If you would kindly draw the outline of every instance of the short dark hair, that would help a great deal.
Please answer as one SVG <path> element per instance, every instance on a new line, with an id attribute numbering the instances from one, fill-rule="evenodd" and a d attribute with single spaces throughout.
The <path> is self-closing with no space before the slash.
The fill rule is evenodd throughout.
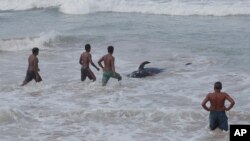
<path id="1" fill-rule="evenodd" d="M 111 53 L 112 55 L 114 48 L 113 46 L 108 46 L 108 48 L 107 48 L 109 53 Z"/>
<path id="2" fill-rule="evenodd" d="M 90 44 L 86 44 L 85 46 L 85 50 L 88 51 L 89 51 L 91 47 Z"/>
<path id="3" fill-rule="evenodd" d="M 219 90 L 223 89 L 222 88 L 222 83 L 219 81 L 218 81 L 214 83 L 214 89 Z"/>
<path id="4" fill-rule="evenodd" d="M 39 52 L 39 48 L 35 47 L 32 49 L 32 53 L 35 54 L 37 54 Z"/>

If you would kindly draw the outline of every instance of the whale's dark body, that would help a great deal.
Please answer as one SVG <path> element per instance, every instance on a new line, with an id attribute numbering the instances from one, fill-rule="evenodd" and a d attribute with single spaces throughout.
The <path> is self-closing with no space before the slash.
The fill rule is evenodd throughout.
<path id="1" fill-rule="evenodd" d="M 128 75 L 128 77 L 137 78 L 141 78 L 154 75 L 160 73 L 164 71 L 164 69 L 156 68 L 144 68 L 145 65 L 151 63 L 148 61 L 143 61 L 145 62 L 141 63 L 137 71 L 133 71 L 132 73 Z"/>

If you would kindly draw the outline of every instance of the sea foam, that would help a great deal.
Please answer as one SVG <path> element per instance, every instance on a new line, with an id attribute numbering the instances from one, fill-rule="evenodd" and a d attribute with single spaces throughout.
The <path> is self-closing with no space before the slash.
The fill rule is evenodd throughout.
<path id="1" fill-rule="evenodd" d="M 52 32 L 48 33 L 49 34 L 42 33 L 36 37 L 24 37 L 18 38 L 4 39 L 0 39 L 0 51 L 16 51 L 27 50 L 31 49 L 36 46 L 41 48 L 48 47 L 49 47 L 51 43 L 56 37 L 56 33 Z"/>
<path id="2" fill-rule="evenodd" d="M 54 1 L 46 0 L 41 1 L 37 0 L 23 0 L 21 5 L 19 0 L 0 0 L 0 11 L 13 10 L 26 10 L 40 8 L 50 8 L 54 7 L 59 9 L 59 11 L 65 14 L 86 14 L 100 12 L 117 12 L 136 13 L 151 14 L 174 15 L 182 15 L 186 16 L 193 15 L 204 15 L 217 16 L 240 15 L 250 15 L 250 0 L 231 1 L 231 0 L 225 1 L 227 0 L 189 0 L 191 1 L 183 0 L 146 0 L 142 1 L 138 0 L 81 0 L 52 0 Z"/>

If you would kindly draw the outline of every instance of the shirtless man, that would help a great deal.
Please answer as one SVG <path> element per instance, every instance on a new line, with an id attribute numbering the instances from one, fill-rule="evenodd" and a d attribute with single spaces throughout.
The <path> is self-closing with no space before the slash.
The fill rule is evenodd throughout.
<path id="1" fill-rule="evenodd" d="M 99 71 L 99 68 L 93 63 L 91 53 L 90 55 L 91 47 L 88 43 L 87 45 L 86 43 L 85 48 L 86 51 L 82 53 L 80 57 L 79 62 L 82 66 L 81 69 L 81 81 L 84 81 L 86 78 L 87 77 L 91 80 L 95 81 L 96 79 L 95 75 L 94 74 L 89 67 L 89 63 Z"/>
<path id="2" fill-rule="evenodd" d="M 22 84 L 21 86 L 24 86 L 25 85 L 33 79 L 37 82 L 43 81 L 42 80 L 42 79 L 38 72 L 40 71 L 39 66 L 38 68 L 38 63 L 39 61 L 37 57 L 37 56 L 39 53 L 39 49 L 36 47 L 35 46 L 32 50 L 32 54 L 29 56 L 28 61 L 28 68 L 25 79 Z"/>
<path id="3" fill-rule="evenodd" d="M 100 58 L 98 62 L 99 66 L 103 69 L 103 72 L 102 85 L 105 86 L 110 78 L 111 77 L 118 79 L 119 82 L 122 78 L 120 74 L 115 72 L 115 64 L 114 66 L 115 58 L 111 55 L 113 54 L 113 50 L 114 50 L 113 46 L 108 46 L 107 51 L 108 49 L 108 54 L 107 54 Z M 104 60 L 104 68 L 102 64 L 102 63 Z"/>
<path id="4" fill-rule="evenodd" d="M 235 103 L 233 99 L 226 93 L 225 92 L 221 92 L 222 87 L 222 83 L 220 82 L 216 82 L 214 85 L 214 92 L 212 93 L 210 93 L 206 96 L 201 105 L 205 110 L 210 111 L 209 120 L 210 125 L 210 129 L 213 130 L 217 128 L 218 127 L 222 130 L 228 131 L 228 120 L 227 116 L 225 112 L 230 110 L 234 105 Z M 227 99 L 230 103 L 231 104 L 227 107 L 226 108 L 225 102 Z M 210 107 L 207 107 L 206 103 L 209 102 L 210 102 Z"/>

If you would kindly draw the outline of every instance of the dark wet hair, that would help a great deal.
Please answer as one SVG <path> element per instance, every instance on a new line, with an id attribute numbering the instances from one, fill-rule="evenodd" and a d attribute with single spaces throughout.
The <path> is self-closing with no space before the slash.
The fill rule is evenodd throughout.
<path id="1" fill-rule="evenodd" d="M 38 54 L 39 50 L 39 48 L 35 47 L 32 49 L 32 53 L 34 54 Z"/>
<path id="2" fill-rule="evenodd" d="M 88 51 L 90 51 L 91 46 L 89 45 L 91 44 L 86 44 L 85 46 L 85 50 Z"/>
<path id="3" fill-rule="evenodd" d="M 107 48 L 109 53 L 111 53 L 112 55 L 114 48 L 113 46 L 108 46 L 108 48 Z"/>
<path id="4" fill-rule="evenodd" d="M 222 84 L 219 80 L 218 82 L 215 82 L 214 87 L 214 89 L 219 90 L 223 89 L 222 88 Z"/>

